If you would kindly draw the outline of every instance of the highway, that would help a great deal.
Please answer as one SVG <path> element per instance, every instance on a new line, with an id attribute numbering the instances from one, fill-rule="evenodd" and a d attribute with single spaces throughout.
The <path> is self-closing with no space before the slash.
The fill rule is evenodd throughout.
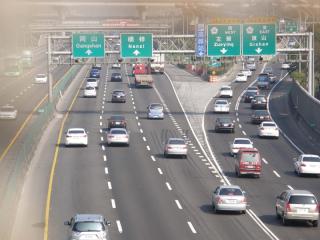
<path id="1" fill-rule="evenodd" d="M 232 100 L 231 111 L 229 115 L 233 116 L 236 123 L 236 129 L 235 134 L 214 133 L 214 122 L 217 115 L 212 113 L 212 109 L 213 103 L 209 105 L 206 115 L 205 126 L 209 142 L 216 156 L 226 175 L 232 183 L 237 184 L 243 187 L 248 195 L 250 206 L 265 224 L 281 239 L 289 239 L 293 235 L 300 239 L 318 239 L 319 234 L 319 230 L 308 227 L 303 223 L 295 223 L 291 226 L 287 227 L 282 226 L 282 223 L 275 217 L 275 197 L 280 194 L 283 190 L 291 188 L 298 189 L 308 189 L 319 197 L 318 178 L 309 177 L 298 178 L 293 171 L 293 158 L 299 156 L 299 151 L 292 146 L 282 135 L 278 140 L 270 139 L 259 139 L 258 135 L 257 125 L 250 123 L 250 116 L 252 111 L 249 103 L 244 103 L 241 99 L 238 109 L 236 108 L 237 98 L 250 83 L 243 84 L 233 83 L 235 96 Z M 289 114 L 287 95 L 289 90 L 287 80 L 286 80 L 276 86 L 270 99 L 270 110 L 272 115 L 281 128 L 290 136 L 291 140 L 303 148 L 303 152 L 319 154 L 319 148 L 309 143 L 314 140 L 307 139 L 307 135 L 302 131 L 305 127 L 297 126 Z M 235 137 L 249 137 L 254 143 L 254 147 L 258 148 L 263 158 L 263 171 L 260 179 L 245 178 L 237 178 L 234 171 L 234 160 L 229 153 L 229 144 Z M 273 67 L 275 74 L 282 78 L 287 73 L 280 70 L 279 64 L 274 64 Z M 263 94 L 268 94 L 268 91 L 262 91 Z"/>

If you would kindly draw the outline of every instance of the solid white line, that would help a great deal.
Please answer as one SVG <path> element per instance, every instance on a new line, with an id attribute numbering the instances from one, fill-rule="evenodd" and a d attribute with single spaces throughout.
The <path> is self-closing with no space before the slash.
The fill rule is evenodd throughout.
<path id="1" fill-rule="evenodd" d="M 280 176 L 274 169 L 273 172 L 279 179 L 280 177 Z"/>
<path id="2" fill-rule="evenodd" d="M 154 161 L 155 163 L 156 160 L 154 156 L 151 156 L 152 161 Z"/>
<path id="3" fill-rule="evenodd" d="M 115 209 L 116 208 L 116 204 L 114 199 L 111 199 L 111 204 L 113 209 L 114 208 Z"/>
<path id="4" fill-rule="evenodd" d="M 143 133 L 143 131 L 140 127 L 139 131 L 140 129 L 140 133 Z"/>
<path id="5" fill-rule="evenodd" d="M 243 135 L 247 135 L 245 131 L 242 131 Z"/>
<path id="6" fill-rule="evenodd" d="M 167 182 L 166 181 L 166 185 L 169 191 L 173 190 L 172 189 L 171 185 Z"/>
<path id="7" fill-rule="evenodd" d="M 147 142 L 146 141 L 146 137 L 143 136 L 143 141 Z"/>
<path id="8" fill-rule="evenodd" d="M 146 147 L 149 152 L 150 150 L 150 148 L 148 144 Z"/>
<path id="9" fill-rule="evenodd" d="M 288 188 L 292 190 L 294 189 L 292 186 L 288 185 L 287 186 Z"/>
<path id="10" fill-rule="evenodd" d="M 161 176 L 163 173 L 161 169 L 159 168 L 157 168 L 158 171 Z"/>
<path id="11" fill-rule="evenodd" d="M 105 161 L 107 161 L 107 156 L 105 154 L 103 157 L 104 162 Z"/>
<path id="12" fill-rule="evenodd" d="M 105 172 L 106 176 L 108 173 L 108 169 L 109 168 L 105 167 Z"/>
<path id="13" fill-rule="evenodd" d="M 187 222 L 190 229 L 191 229 L 192 233 L 196 234 L 197 233 L 195 229 L 190 221 Z"/>
<path id="14" fill-rule="evenodd" d="M 105 138 L 101 137 L 101 141 L 104 141 L 104 139 Z"/>
<path id="15" fill-rule="evenodd" d="M 104 152 L 105 150 L 105 146 L 103 144 L 101 147 Z"/>
<path id="16" fill-rule="evenodd" d="M 108 181 L 108 187 L 111 191 L 112 188 L 112 185 L 110 181 Z"/>
<path id="17" fill-rule="evenodd" d="M 183 209 L 179 201 L 177 200 L 175 200 L 177 207 L 182 210 Z"/>
<path id="18" fill-rule="evenodd" d="M 122 233 L 123 231 L 121 224 L 121 223 L 118 219 L 116 222 L 119 233 Z"/>
<path id="19" fill-rule="evenodd" d="M 262 158 L 262 161 L 266 164 L 268 164 L 268 161 L 264 158 Z"/>

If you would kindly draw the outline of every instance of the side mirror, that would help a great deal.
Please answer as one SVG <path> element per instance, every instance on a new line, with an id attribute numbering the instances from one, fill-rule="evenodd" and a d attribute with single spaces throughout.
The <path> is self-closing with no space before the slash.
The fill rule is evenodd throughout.
<path id="1" fill-rule="evenodd" d="M 65 220 L 64 225 L 69 226 L 71 225 L 71 222 L 70 221 L 66 221 Z"/>
<path id="2" fill-rule="evenodd" d="M 246 195 L 246 192 L 244 191 L 242 191 L 243 195 Z"/>

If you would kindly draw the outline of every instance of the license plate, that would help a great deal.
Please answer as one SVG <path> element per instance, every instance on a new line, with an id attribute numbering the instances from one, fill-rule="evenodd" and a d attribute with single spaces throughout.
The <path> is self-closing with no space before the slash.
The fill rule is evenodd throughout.
<path id="1" fill-rule="evenodd" d="M 249 166 L 251 165 L 247 166 L 247 168 L 251 169 L 255 167 L 253 166 Z"/>
<path id="2" fill-rule="evenodd" d="M 227 200 L 227 203 L 233 204 L 237 203 L 237 201 L 232 199 L 231 200 Z"/>
<path id="3" fill-rule="evenodd" d="M 308 209 L 297 209 L 297 213 L 303 213 L 301 214 L 305 213 L 308 213 Z"/>

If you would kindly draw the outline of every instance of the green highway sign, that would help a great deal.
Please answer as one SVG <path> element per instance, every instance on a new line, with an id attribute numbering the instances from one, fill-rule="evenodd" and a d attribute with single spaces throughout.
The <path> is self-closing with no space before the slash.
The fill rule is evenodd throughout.
<path id="1" fill-rule="evenodd" d="M 212 24 L 207 25 L 207 56 L 240 56 L 240 25 L 228 25 Z"/>
<path id="2" fill-rule="evenodd" d="M 153 54 L 153 37 L 152 33 L 122 33 L 120 37 L 121 43 L 121 47 L 120 54 L 121 58 L 151 58 Z"/>
<path id="3" fill-rule="evenodd" d="M 291 33 L 298 32 L 298 23 L 295 21 L 286 20 L 285 23 L 285 28 L 287 33 Z"/>
<path id="4" fill-rule="evenodd" d="M 74 58 L 104 58 L 105 56 L 105 47 L 104 34 L 100 33 L 76 33 L 72 35 L 72 54 Z"/>
<path id="5" fill-rule="evenodd" d="M 275 55 L 276 51 L 276 41 L 275 24 L 262 24 L 243 24 L 242 34 L 243 38 L 242 45 L 242 55 Z"/>

